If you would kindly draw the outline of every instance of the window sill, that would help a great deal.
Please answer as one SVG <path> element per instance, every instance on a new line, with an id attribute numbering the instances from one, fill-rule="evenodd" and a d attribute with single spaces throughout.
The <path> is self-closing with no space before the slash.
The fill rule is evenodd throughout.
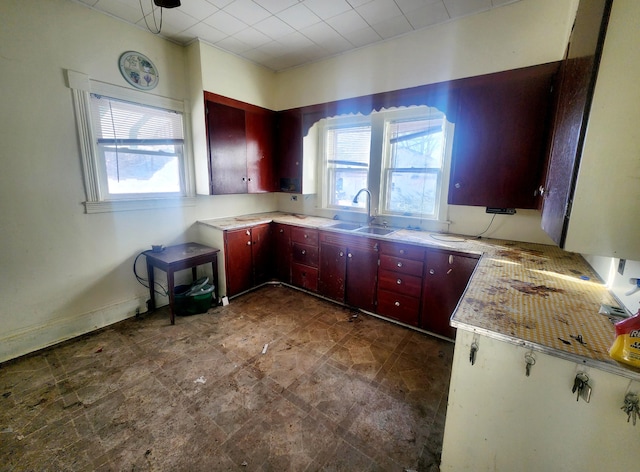
<path id="1" fill-rule="evenodd" d="M 120 200 L 96 202 L 84 202 L 85 210 L 87 214 L 142 210 L 165 208 L 188 207 L 196 206 L 196 197 L 180 197 L 178 198 L 148 199 L 130 200 Z"/>

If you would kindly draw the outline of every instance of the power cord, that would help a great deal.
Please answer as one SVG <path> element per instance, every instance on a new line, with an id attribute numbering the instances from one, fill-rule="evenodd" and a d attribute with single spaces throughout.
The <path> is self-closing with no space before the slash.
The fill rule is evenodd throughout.
<path id="1" fill-rule="evenodd" d="M 489 230 L 493 223 L 496 216 L 496 214 L 494 213 L 489 224 L 486 229 L 482 232 L 475 236 L 475 239 L 480 239 L 482 235 L 486 233 Z"/>
<path id="2" fill-rule="evenodd" d="M 133 264 L 133 271 L 137 281 L 142 285 L 148 289 L 150 288 L 148 279 L 141 277 L 137 272 L 136 266 L 138 260 L 140 256 L 144 255 L 144 252 L 140 252 L 135 258 Z M 155 281 L 154 282 L 154 292 L 160 295 L 167 297 L 169 296 L 168 290 L 163 287 L 159 282 Z M 156 290 L 155 286 L 159 286 L 162 291 Z"/>

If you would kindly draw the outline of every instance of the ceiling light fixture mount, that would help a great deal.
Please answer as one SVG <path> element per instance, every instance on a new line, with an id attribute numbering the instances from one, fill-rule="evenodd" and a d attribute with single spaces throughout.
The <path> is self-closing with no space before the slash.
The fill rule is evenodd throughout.
<path id="1" fill-rule="evenodd" d="M 138 0 L 143 17 L 146 26 L 149 31 L 155 34 L 160 34 L 162 27 L 163 9 L 166 8 L 170 9 L 175 8 L 181 6 L 181 0 L 150 0 L 151 6 L 151 13 L 147 14 L 144 10 L 142 3 L 142 0 Z M 147 19 L 147 15 L 151 15 L 153 20 L 154 29 L 151 28 Z M 160 13 L 159 23 L 155 15 L 155 7 L 159 7 Z"/>

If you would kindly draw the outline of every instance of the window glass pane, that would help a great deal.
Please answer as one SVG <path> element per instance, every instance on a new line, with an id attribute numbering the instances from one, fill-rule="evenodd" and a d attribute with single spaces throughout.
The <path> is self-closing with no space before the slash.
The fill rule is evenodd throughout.
<path id="1" fill-rule="evenodd" d="M 112 194 L 145 193 L 177 193 L 181 192 L 180 181 L 180 160 L 176 148 L 181 146 L 168 146 L 132 146 L 128 149 L 105 146 L 104 153 L 106 164 L 108 192 Z"/>
<path id="2" fill-rule="evenodd" d="M 352 201 L 357 192 L 368 184 L 368 176 L 371 140 L 371 127 L 367 126 L 358 126 L 327 129 L 325 140 L 325 146 L 329 191 L 329 206 L 364 207 L 366 201 L 362 198 L 356 205 Z"/>
<path id="3" fill-rule="evenodd" d="M 388 194 L 387 208 L 389 212 L 397 214 L 421 214 L 426 216 L 435 215 L 437 206 L 439 186 L 438 185 L 438 173 L 434 172 L 404 172 L 390 171 L 388 181 Z"/>
<path id="4" fill-rule="evenodd" d="M 425 119 L 424 120 L 391 122 L 388 129 L 391 157 L 391 167 L 396 168 L 441 168 L 442 164 L 444 144 L 444 135 L 442 119 L 433 120 Z"/>

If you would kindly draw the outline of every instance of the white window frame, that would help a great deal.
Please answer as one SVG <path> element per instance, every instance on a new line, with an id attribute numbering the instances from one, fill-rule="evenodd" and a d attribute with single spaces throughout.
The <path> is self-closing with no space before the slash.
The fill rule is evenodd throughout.
<path id="1" fill-rule="evenodd" d="M 331 204 L 332 180 L 330 177 L 330 173 L 326 150 L 327 145 L 325 139 L 327 131 L 340 128 L 371 126 L 371 120 L 369 116 L 354 116 L 342 117 L 336 120 L 332 119 L 325 119 L 321 120 L 318 137 L 319 141 L 320 156 L 319 160 L 320 164 L 318 184 L 324 190 L 321 194 L 322 207 L 334 210 L 347 210 L 353 208 Z M 371 161 L 369 161 L 368 174 L 371 175 Z"/>
<path id="2" fill-rule="evenodd" d="M 135 90 L 109 84 L 90 79 L 88 75 L 67 69 L 67 82 L 72 94 L 79 139 L 86 196 L 85 207 L 86 213 L 95 213 L 189 206 L 195 206 L 195 188 L 193 159 L 190 144 L 190 118 L 188 112 L 188 103 Z M 138 195 L 109 199 L 105 193 L 105 181 L 104 162 L 95 143 L 90 101 L 91 93 L 147 106 L 176 111 L 183 115 L 184 141 L 181 175 L 183 175 L 184 195 Z"/>
<path id="3" fill-rule="evenodd" d="M 378 224 L 385 222 L 391 226 L 404 227 L 436 231 L 447 231 L 449 226 L 447 198 L 449 182 L 454 125 L 445 119 L 445 146 L 442 167 L 440 171 L 440 186 L 437 198 L 436 213 L 433 218 L 422 215 L 399 215 L 384 210 L 384 203 L 386 196 L 387 177 L 386 162 L 389 158 L 386 154 L 386 126 L 388 122 L 403 119 L 420 118 L 431 113 L 443 114 L 439 110 L 425 106 L 421 106 L 379 111 L 367 116 L 342 116 L 323 119 L 318 124 L 318 204 L 320 210 L 331 211 L 340 211 L 345 219 L 358 218 L 367 211 L 363 206 L 344 208 L 337 208 L 329 205 L 329 188 L 327 178 L 327 166 L 324 139 L 326 129 L 351 125 L 356 126 L 369 120 L 372 128 L 371 151 L 369 166 L 369 189 L 371 193 L 371 210 Z"/>

